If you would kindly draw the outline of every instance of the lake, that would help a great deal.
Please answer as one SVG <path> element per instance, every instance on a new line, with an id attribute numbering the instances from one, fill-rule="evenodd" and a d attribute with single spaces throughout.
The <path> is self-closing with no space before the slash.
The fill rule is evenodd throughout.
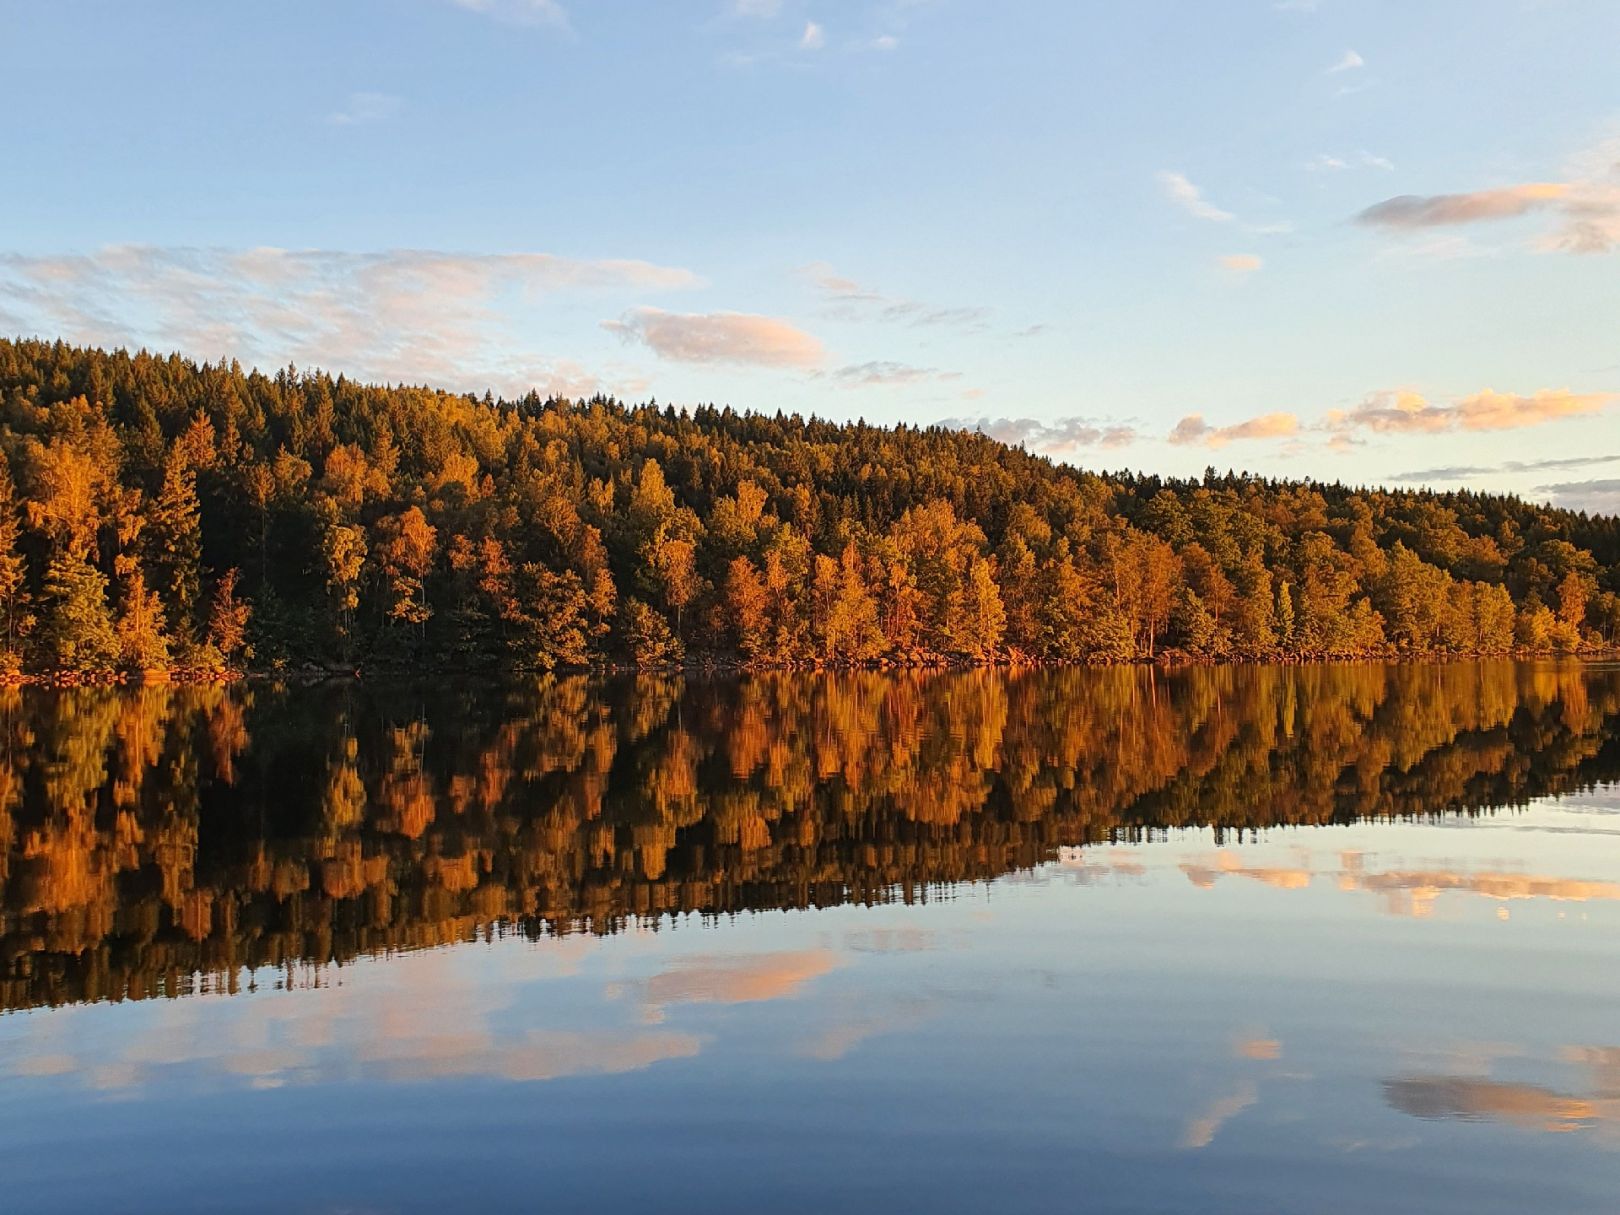
<path id="1" fill-rule="evenodd" d="M 741 679 L 548 677 L 519 682 L 0 691 L 0 1161 L 7 1212 L 805 1211 L 1613 1213 L 1620 1172 L 1620 665 L 1484 663 L 762 676 Z"/>

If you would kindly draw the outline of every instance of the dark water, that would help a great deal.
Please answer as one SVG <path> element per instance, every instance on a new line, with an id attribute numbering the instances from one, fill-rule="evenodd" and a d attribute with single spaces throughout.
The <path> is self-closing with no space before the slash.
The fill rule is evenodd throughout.
<path id="1" fill-rule="evenodd" d="M 1493 664 L 762 678 L 735 682 L 549 679 L 508 687 L 338 687 L 0 693 L 0 1203 L 5 1211 L 606 1211 L 1615 1212 L 1620 1193 L 1620 667 Z"/>

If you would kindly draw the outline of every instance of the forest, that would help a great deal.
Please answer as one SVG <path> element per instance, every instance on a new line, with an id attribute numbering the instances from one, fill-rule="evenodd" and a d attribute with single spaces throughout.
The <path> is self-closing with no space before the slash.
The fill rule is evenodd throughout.
<path id="1" fill-rule="evenodd" d="M 1603 664 L 1498 661 L 1439 664 L 1334 664 L 750 674 L 737 678 L 536 674 L 492 692 L 487 682 L 257 681 L 230 685 L 0 689 L 0 1009 L 235 989 L 261 968 L 280 968 L 289 987 L 350 959 L 516 932 L 538 936 L 760 910 L 927 900 L 955 887 L 1064 860 L 1063 849 L 1108 840 L 1150 844 L 1180 827 L 1214 826 L 1216 846 L 1260 828 L 1489 812 L 1612 782 L 1620 775 L 1620 670 Z M 1613 887 L 1510 872 L 1384 871 L 1348 875 L 1374 896 L 1414 914 L 1435 890 L 1614 898 Z"/>
<path id="2" fill-rule="evenodd" d="M 1585 652 L 1620 642 L 1620 522 L 1483 493 L 1392 490 L 1208 472 L 1196 480 L 1082 470 L 964 430 L 825 421 L 720 408 L 460 395 L 418 387 L 380 387 L 290 367 L 270 375 L 181 357 L 0 340 L 0 671 L 8 678 L 72 672 L 342 669 L 551 670 L 610 664 L 652 668 L 709 662 L 754 667 L 938 666 Z"/>

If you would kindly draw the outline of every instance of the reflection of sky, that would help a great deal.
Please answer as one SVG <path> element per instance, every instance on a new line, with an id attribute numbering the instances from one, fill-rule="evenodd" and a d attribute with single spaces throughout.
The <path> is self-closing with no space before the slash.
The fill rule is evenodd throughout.
<path id="1" fill-rule="evenodd" d="M 1337 1211 L 1611 1211 L 1620 1171 L 1620 866 L 1611 792 L 1478 820 L 1284 830 L 1236 843 L 1193 831 L 1161 843 L 1071 851 L 1039 873 L 933 894 L 925 905 L 754 914 L 703 927 L 694 919 L 609 938 L 481 943 L 293 974 L 260 973 L 252 993 L 40 1010 L 0 1017 L 0 1156 L 17 1209 L 461 1210 L 472 1193 L 491 1205 L 681 1209 L 807 1209 Z"/>

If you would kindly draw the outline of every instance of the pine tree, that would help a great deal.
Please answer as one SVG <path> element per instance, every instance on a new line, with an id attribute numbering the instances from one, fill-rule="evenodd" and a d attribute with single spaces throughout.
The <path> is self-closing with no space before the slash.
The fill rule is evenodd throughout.
<path id="1" fill-rule="evenodd" d="M 43 639 L 48 660 L 57 667 L 72 670 L 111 669 L 119 657 L 118 641 L 107 604 L 107 577 L 80 555 L 65 548 L 54 553 L 47 566 L 44 581 L 45 622 Z"/>
<path id="2" fill-rule="evenodd" d="M 200 594 L 202 541 L 201 516 L 196 477 L 183 447 L 177 445 L 164 462 L 162 482 L 147 519 L 148 563 L 162 592 L 174 632 L 185 642 L 194 636 L 195 620 Z"/>

